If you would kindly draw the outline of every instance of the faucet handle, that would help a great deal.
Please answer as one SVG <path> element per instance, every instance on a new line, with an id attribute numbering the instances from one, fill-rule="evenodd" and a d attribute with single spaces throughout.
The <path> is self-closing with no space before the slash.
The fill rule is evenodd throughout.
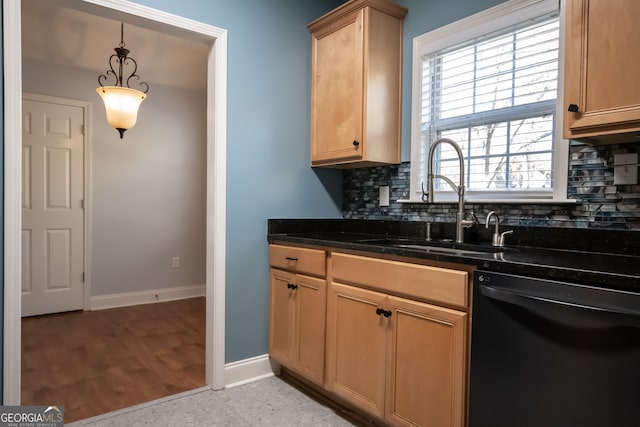
<path id="1" fill-rule="evenodd" d="M 513 233 L 513 230 L 508 230 L 499 234 L 497 233 L 496 232 L 493 236 L 493 240 L 492 245 L 498 247 L 504 247 L 505 245 L 505 236 Z"/>
<path id="2" fill-rule="evenodd" d="M 463 228 L 468 228 L 474 225 L 479 223 L 479 221 L 477 217 L 474 212 L 470 212 L 471 219 L 466 219 L 466 218 L 461 220 L 461 224 Z"/>

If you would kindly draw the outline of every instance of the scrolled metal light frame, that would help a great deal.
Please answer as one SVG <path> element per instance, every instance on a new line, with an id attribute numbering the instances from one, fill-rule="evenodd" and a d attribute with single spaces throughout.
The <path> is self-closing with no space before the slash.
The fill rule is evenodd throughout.
<path id="1" fill-rule="evenodd" d="M 138 65 L 134 58 L 128 56 L 130 50 L 126 49 L 123 37 L 123 23 L 121 23 L 121 40 L 118 47 L 114 48 L 116 53 L 111 55 L 108 61 L 110 69 L 106 71 L 106 73 L 98 76 L 98 82 L 101 87 L 105 87 L 104 81 L 108 79 L 110 75 L 115 78 L 116 82 L 115 86 L 124 87 L 124 83 L 126 83 L 126 87 L 133 89 L 130 84 L 131 79 L 140 80 L 140 77 L 137 73 Z M 133 70 L 126 80 L 123 80 L 123 70 L 125 66 L 131 64 L 133 64 Z M 148 83 L 143 81 L 139 81 L 138 84 L 142 92 L 146 94 L 149 89 Z M 117 67 L 118 71 L 115 70 L 114 63 Z"/>

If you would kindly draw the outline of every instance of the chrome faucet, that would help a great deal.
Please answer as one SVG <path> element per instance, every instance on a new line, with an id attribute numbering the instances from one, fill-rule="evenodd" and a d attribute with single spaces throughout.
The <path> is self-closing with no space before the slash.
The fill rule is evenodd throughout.
<path id="1" fill-rule="evenodd" d="M 464 193 L 465 189 L 464 170 L 464 157 L 461 149 L 458 144 L 448 138 L 440 138 L 431 144 L 428 155 L 427 193 L 423 191 L 423 200 L 428 203 L 434 203 L 434 178 L 439 178 L 444 180 L 458 195 L 458 210 L 456 214 L 456 243 L 463 243 L 463 228 L 467 228 L 473 225 L 475 221 L 466 219 L 464 211 Z M 435 149 L 442 143 L 447 143 L 455 149 L 459 159 L 459 168 L 460 174 L 459 181 L 459 185 L 455 185 L 452 180 L 445 176 L 433 174 Z"/>
<path id="2" fill-rule="evenodd" d="M 495 211 L 490 211 L 486 217 L 485 224 L 485 228 L 489 228 L 491 217 L 495 218 L 495 227 L 493 236 L 492 241 L 492 246 L 497 247 L 503 247 L 504 243 L 505 235 L 513 233 L 513 230 L 509 230 L 502 233 L 499 232 L 499 221 L 500 221 L 499 217 Z"/>

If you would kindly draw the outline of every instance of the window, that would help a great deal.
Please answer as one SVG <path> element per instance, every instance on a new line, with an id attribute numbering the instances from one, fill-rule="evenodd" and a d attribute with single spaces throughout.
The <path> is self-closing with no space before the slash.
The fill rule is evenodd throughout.
<path id="1" fill-rule="evenodd" d="M 557 199 L 566 197 L 567 145 L 560 137 L 559 115 L 556 111 L 559 90 L 558 79 L 559 72 L 560 32 L 558 2 L 545 0 L 512 0 L 489 10 L 416 38 L 414 42 L 414 102 L 412 138 L 412 199 L 420 199 L 422 183 L 426 185 L 428 149 L 431 143 L 441 137 L 451 138 L 460 146 L 465 157 L 465 184 L 467 199 L 485 200 L 526 199 Z M 443 175 L 457 183 L 459 174 L 458 158 L 453 148 L 447 144 L 441 144 L 435 153 L 434 174 Z M 457 197 L 443 180 L 435 179 L 436 200 L 445 200 Z"/>

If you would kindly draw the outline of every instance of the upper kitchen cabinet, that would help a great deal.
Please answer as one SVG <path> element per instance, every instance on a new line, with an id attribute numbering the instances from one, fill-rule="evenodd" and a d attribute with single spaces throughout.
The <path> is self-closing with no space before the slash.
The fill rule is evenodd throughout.
<path id="1" fill-rule="evenodd" d="M 567 0 L 566 19 L 566 38 L 564 96 L 564 138 L 594 143 L 609 143 L 637 141 L 640 134 L 640 84 L 637 79 L 640 68 L 640 56 L 637 51 L 640 44 L 640 0 Z"/>
<path id="2" fill-rule="evenodd" d="M 308 25 L 312 38 L 311 145 L 311 165 L 342 168 L 368 166 L 379 164 L 396 164 L 400 162 L 402 37 L 402 23 L 408 9 L 385 0 L 351 0 Z"/>

